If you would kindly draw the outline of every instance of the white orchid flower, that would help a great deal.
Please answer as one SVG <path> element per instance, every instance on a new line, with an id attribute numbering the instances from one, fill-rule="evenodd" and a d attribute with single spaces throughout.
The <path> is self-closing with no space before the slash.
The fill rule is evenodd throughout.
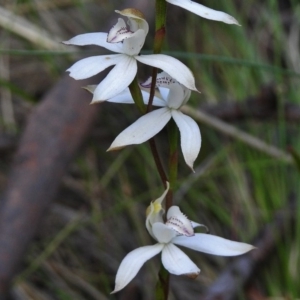
<path id="1" fill-rule="evenodd" d="M 133 80 L 137 72 L 137 61 L 153 67 L 161 69 L 167 72 L 171 75 L 179 82 L 191 90 L 197 90 L 195 86 L 195 81 L 192 73 L 185 65 L 175 58 L 162 54 L 138 55 L 144 44 L 149 27 L 142 13 L 138 10 L 129 8 L 121 11 L 115 11 L 128 19 L 128 27 L 123 19 L 119 18 L 117 23 L 108 33 L 91 33 L 78 35 L 68 41 L 63 42 L 64 44 L 81 46 L 90 45 L 97 45 L 119 54 L 104 55 L 88 57 L 77 62 L 68 69 L 70 76 L 77 80 L 89 78 L 109 67 L 115 65 L 106 77 L 95 89 L 92 103 L 106 100 L 115 96 L 124 90 Z"/>
<path id="2" fill-rule="evenodd" d="M 214 255 L 227 256 L 234 256 L 243 254 L 255 248 L 254 246 L 244 243 L 237 242 L 225 239 L 214 235 L 199 233 L 194 233 L 194 227 L 205 226 L 191 221 L 181 212 L 178 206 L 172 206 L 167 212 L 166 222 L 163 221 L 163 215 L 164 211 L 161 204 L 168 191 L 169 185 L 167 185 L 167 190 L 158 199 L 151 203 L 147 210 L 146 227 L 150 235 L 158 242 L 154 245 L 141 247 L 134 250 L 127 254 L 120 265 L 116 276 L 114 293 L 119 291 L 125 287 L 136 275 L 146 261 L 158 254 L 162 253 L 161 259 L 166 270 L 170 273 L 176 275 L 186 275 L 193 278 L 197 277 L 201 270 L 192 262 L 188 256 L 175 245 L 183 246 L 194 250 Z"/>
<path id="3" fill-rule="evenodd" d="M 190 117 L 184 114 L 180 111 L 180 107 L 186 103 L 190 97 L 191 91 L 172 78 L 171 76 L 164 72 L 157 75 L 157 84 L 160 94 L 160 102 L 158 96 L 154 100 L 154 105 L 161 106 L 162 108 L 152 111 L 141 117 L 135 122 L 118 135 L 111 145 L 108 151 L 119 149 L 128 145 L 136 144 L 140 144 L 150 139 L 163 129 L 172 117 L 179 128 L 181 139 L 181 148 L 186 164 L 193 170 L 193 164 L 199 153 L 201 145 L 201 136 L 199 128 L 196 122 Z M 151 78 L 141 86 L 145 87 L 150 87 L 152 78 Z M 125 101 L 125 97 L 121 98 Z"/>
<path id="4" fill-rule="evenodd" d="M 189 0 L 165 0 L 169 3 L 178 6 L 204 18 L 216 21 L 220 21 L 229 24 L 234 24 L 239 25 L 238 21 L 234 18 L 226 13 L 219 11 L 211 9 L 200 4 Z"/>

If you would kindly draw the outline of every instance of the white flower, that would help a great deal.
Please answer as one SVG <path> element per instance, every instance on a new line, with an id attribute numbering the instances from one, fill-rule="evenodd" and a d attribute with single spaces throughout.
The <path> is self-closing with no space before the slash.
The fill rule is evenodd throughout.
<path id="1" fill-rule="evenodd" d="M 192 90 L 196 90 L 194 78 L 192 73 L 183 63 L 172 57 L 163 54 L 139 55 L 139 53 L 144 44 L 149 27 L 142 13 L 135 9 L 126 9 L 121 11 L 115 11 L 124 16 L 128 17 L 128 27 L 123 19 L 119 18 L 117 24 L 111 29 L 109 33 L 91 33 L 78 35 L 68 41 L 63 42 L 67 44 L 82 46 L 87 45 L 97 45 L 120 54 L 103 55 L 88 57 L 77 62 L 68 69 L 70 76 L 77 80 L 88 78 L 97 74 L 110 66 L 116 65 L 101 83 L 95 89 L 92 103 L 106 100 L 115 96 L 124 90 L 133 80 L 137 72 L 137 61 L 163 70 L 172 75 L 175 79 L 188 88 Z"/>
<path id="2" fill-rule="evenodd" d="M 239 25 L 238 21 L 236 19 L 229 15 L 223 12 L 214 10 L 204 6 L 198 3 L 188 0 L 165 0 L 171 4 L 181 7 L 204 18 L 216 21 L 220 21 L 229 24 L 234 24 Z"/>
<path id="3" fill-rule="evenodd" d="M 141 117 L 135 122 L 118 135 L 111 145 L 108 151 L 112 150 L 116 150 L 125 146 L 135 144 L 140 144 L 148 140 L 161 131 L 172 117 L 180 130 L 182 152 L 186 163 L 193 170 L 193 164 L 199 153 L 201 145 L 201 137 L 199 128 L 196 122 L 190 117 L 184 114 L 180 111 L 180 107 L 186 103 L 190 97 L 191 91 L 179 83 L 170 76 L 164 72 L 161 72 L 157 78 L 157 86 L 159 89 L 161 100 L 156 97 L 154 104 L 158 106 L 162 106 L 162 108 L 152 111 Z M 151 78 L 142 86 L 147 87 L 151 85 Z M 125 101 L 125 97 L 121 98 Z"/>
<path id="4" fill-rule="evenodd" d="M 147 210 L 146 227 L 151 236 L 158 242 L 154 245 L 141 247 L 134 250 L 127 254 L 120 265 L 116 276 L 114 293 L 119 291 L 125 287 L 136 275 L 145 262 L 162 251 L 162 262 L 166 270 L 175 275 L 187 275 L 193 278 L 197 277 L 201 270 L 191 261 L 189 257 L 176 246 L 174 244 L 186 247 L 198 251 L 214 255 L 229 256 L 236 256 L 247 252 L 255 248 L 251 245 L 233 241 L 209 234 L 195 233 L 193 228 L 203 225 L 190 221 L 180 210 L 178 206 L 172 206 L 168 211 L 167 216 L 167 220 L 164 224 L 163 217 L 164 210 L 161 205 L 162 201 L 166 195 L 169 187 L 169 184 L 167 189 L 160 198 L 151 203 Z"/>

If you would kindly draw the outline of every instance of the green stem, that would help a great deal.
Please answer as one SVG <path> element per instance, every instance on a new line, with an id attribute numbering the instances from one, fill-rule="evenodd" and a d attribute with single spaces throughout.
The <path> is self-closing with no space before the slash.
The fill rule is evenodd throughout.
<path id="1" fill-rule="evenodd" d="M 146 113 L 146 107 L 144 103 L 142 95 L 141 90 L 138 83 L 137 77 L 137 75 L 129 86 L 129 89 L 133 99 L 136 105 L 141 113 L 144 114 Z"/>
<path id="2" fill-rule="evenodd" d="M 156 14 L 155 29 L 154 46 L 153 51 L 155 55 L 161 53 L 162 48 L 165 36 L 166 11 L 167 5 L 166 0 L 156 0 Z M 169 274 L 161 264 L 161 267 L 158 276 L 159 276 L 158 281 L 156 287 L 156 300 L 167 300 L 169 291 Z M 151 111 L 156 85 L 157 72 L 158 72 L 157 68 L 153 68 L 152 76 L 152 80 L 149 100 L 147 108 L 147 112 Z M 169 208 L 172 202 L 172 191 L 171 188 L 166 198 L 166 203 L 167 203 L 166 207 Z M 170 156 L 170 160 L 174 160 L 174 155 Z M 174 182 L 172 179 L 172 183 L 174 186 Z M 170 175 L 174 173 L 173 170 Z"/>
<path id="3" fill-rule="evenodd" d="M 166 300 L 168 299 L 169 287 L 169 277 L 170 277 L 168 272 L 161 263 L 160 271 L 159 271 L 158 275 L 159 279 L 156 285 L 155 299 L 158 300 Z"/>
<path id="4" fill-rule="evenodd" d="M 168 125 L 169 143 L 170 150 L 169 155 L 169 178 L 170 188 L 168 193 L 166 197 L 166 202 L 165 211 L 167 212 L 170 207 L 172 206 L 173 202 L 173 194 L 174 188 L 176 184 L 177 179 L 178 163 L 178 136 L 179 134 L 178 129 L 173 119 L 172 118 Z"/>
<path id="5" fill-rule="evenodd" d="M 156 81 L 158 70 L 157 68 L 153 68 L 152 73 L 152 80 L 151 84 L 149 100 L 147 108 L 147 112 L 150 112 L 152 109 L 152 105 L 154 97 L 156 85 Z"/>
<path id="6" fill-rule="evenodd" d="M 156 12 L 155 29 L 154 48 L 154 53 L 160 53 L 161 51 L 165 35 L 166 11 L 167 13 L 167 4 L 165 0 L 157 0 L 156 3 Z"/>
<path id="7" fill-rule="evenodd" d="M 166 183 L 168 180 L 167 176 L 166 175 L 160 159 L 156 145 L 154 137 L 153 139 L 152 137 L 149 141 L 150 146 L 152 154 L 153 157 L 159 174 L 161 178 L 163 184 L 166 189 Z"/>
<path id="8" fill-rule="evenodd" d="M 156 11 L 155 30 L 154 45 L 153 50 L 154 54 L 158 54 L 161 53 L 164 40 L 166 31 L 165 29 L 166 17 L 167 8 L 167 4 L 165 0 L 156 0 Z M 152 76 L 152 80 L 150 92 L 149 100 L 147 108 L 147 112 L 151 111 L 152 109 L 152 105 L 155 92 L 157 73 L 157 68 L 153 68 Z"/>

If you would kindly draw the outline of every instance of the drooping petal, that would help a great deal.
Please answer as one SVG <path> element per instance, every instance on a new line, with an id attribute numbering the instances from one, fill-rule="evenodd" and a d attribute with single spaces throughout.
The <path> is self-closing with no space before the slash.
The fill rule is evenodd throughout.
<path id="1" fill-rule="evenodd" d="M 120 42 L 120 44 L 116 44 L 108 43 L 107 40 L 108 33 L 98 32 L 96 33 L 89 33 L 78 35 L 67 41 L 62 42 L 67 45 L 75 45 L 79 46 L 94 45 L 100 46 L 105 48 L 111 51 L 119 53 L 123 53 L 123 46 Z"/>
<path id="2" fill-rule="evenodd" d="M 113 69 L 109 73 L 105 78 L 97 87 L 94 92 L 94 97 L 93 95 L 92 103 L 101 102 L 116 96 L 121 92 L 126 89 L 133 80 L 137 72 L 137 64 L 135 59 L 131 57 L 126 55 L 120 54 L 121 58 Z"/>
<path id="3" fill-rule="evenodd" d="M 128 30 L 125 22 L 123 19 L 119 18 L 117 24 L 114 25 L 110 30 L 107 36 L 107 42 L 110 43 L 117 43 L 121 42 L 126 39 L 131 37 L 131 36 L 135 33 L 129 30 Z"/>
<path id="4" fill-rule="evenodd" d="M 141 247 L 134 250 L 127 254 L 121 263 L 118 270 L 116 277 L 115 284 L 115 288 L 112 293 L 118 292 L 122 289 L 134 278 L 145 262 L 159 253 L 163 250 L 164 245 L 160 244 L 157 244 L 149 246 Z"/>
<path id="5" fill-rule="evenodd" d="M 187 275 L 194 278 L 198 276 L 200 272 L 200 270 L 190 259 L 186 254 L 177 247 L 174 245 L 170 243 L 163 248 L 162 253 L 162 262 L 164 266 L 171 274 L 178 275 Z"/>
<path id="6" fill-rule="evenodd" d="M 193 170 L 193 166 L 194 162 L 198 155 L 201 147 L 201 137 L 200 130 L 196 122 L 190 117 L 176 110 L 171 110 L 172 116 L 178 127 L 180 131 L 181 147 L 184 158 L 187 165 Z"/>
<path id="7" fill-rule="evenodd" d="M 193 75 L 189 68 L 182 63 L 178 60 L 170 56 L 162 54 L 153 54 L 149 55 L 144 55 L 136 56 L 135 58 L 142 63 L 161 69 L 167 73 L 176 80 L 180 83 L 186 87 L 191 90 L 197 91 L 195 84 L 195 80 Z"/>
<path id="8" fill-rule="evenodd" d="M 123 45 L 123 51 L 128 55 L 134 56 L 139 54 L 140 51 L 144 44 L 146 36 L 145 31 L 141 29 L 139 29 L 129 38 L 124 40 Z"/>
<path id="9" fill-rule="evenodd" d="M 167 213 L 167 217 L 166 226 L 167 226 L 177 232 L 178 234 L 188 236 L 192 236 L 194 235 L 194 231 L 191 222 L 180 210 L 178 206 L 173 206 L 171 207 L 170 207 Z"/>
<path id="10" fill-rule="evenodd" d="M 224 256 L 234 256 L 238 255 L 243 254 L 255 248 L 254 246 L 244 243 L 229 240 L 216 236 L 208 234 L 197 233 L 191 237 L 180 236 L 176 237 L 171 241 L 175 244 L 179 245 L 198 251 L 210 254 Z"/>
<path id="11" fill-rule="evenodd" d="M 94 56 L 86 58 L 80 60 L 74 64 L 68 69 L 66 71 L 70 72 L 70 76 L 77 80 L 84 79 L 91 77 L 99 73 L 104 70 L 110 66 L 117 64 L 122 60 L 122 54 L 114 54 L 112 55 L 108 55 Z"/>
<path id="12" fill-rule="evenodd" d="M 181 7 L 204 18 L 216 21 L 220 21 L 229 24 L 234 24 L 239 25 L 239 24 L 236 19 L 229 15 L 223 12 L 214 10 L 204 6 L 198 3 L 188 0 L 165 0 L 171 4 Z"/>
<path id="13" fill-rule="evenodd" d="M 113 142 L 109 149 L 106 151 L 117 150 L 124 147 L 128 145 L 136 144 L 140 144 L 148 140 L 161 131 L 163 127 L 167 124 L 171 117 L 170 109 L 166 108 L 161 108 L 148 113 L 141 117 L 135 122 L 119 134 Z"/>
<path id="14" fill-rule="evenodd" d="M 152 233 L 154 238 L 160 243 L 166 244 L 170 242 L 175 236 L 176 238 L 176 232 L 172 229 L 163 223 L 157 222 L 152 225 Z"/>

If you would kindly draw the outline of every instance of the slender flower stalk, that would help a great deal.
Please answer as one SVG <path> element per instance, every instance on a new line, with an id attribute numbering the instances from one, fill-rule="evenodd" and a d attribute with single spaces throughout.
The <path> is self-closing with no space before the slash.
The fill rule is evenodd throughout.
<path id="1" fill-rule="evenodd" d="M 155 24 L 155 31 L 154 44 L 153 51 L 156 55 L 157 54 L 161 53 L 164 40 L 166 32 L 165 24 L 166 20 L 166 1 L 164 0 L 157 0 L 156 3 L 156 12 L 155 17 L 156 15 Z M 152 82 L 150 92 L 149 101 L 147 109 L 147 112 L 150 112 L 152 109 L 152 104 L 156 86 L 156 78 L 158 73 L 158 69 L 157 68 L 153 68 L 152 73 Z"/>
<path id="2" fill-rule="evenodd" d="M 154 53 L 160 53 L 162 49 L 163 44 L 166 32 L 166 25 L 165 27 L 167 12 L 167 5 L 165 0 L 156 0 L 156 15 L 155 28 L 154 49 Z M 158 281 L 156 285 L 156 300 L 167 300 L 169 292 L 169 282 L 170 276 L 168 271 L 164 267 L 162 263 L 158 275 Z M 149 103 L 147 107 L 147 112 L 150 112 L 152 109 L 152 104 L 156 86 L 156 82 L 158 71 L 156 68 L 153 68 L 152 75 L 152 80 L 150 92 Z M 166 210 L 172 205 L 172 201 L 173 195 L 172 191 L 173 185 L 171 185 L 171 189 L 167 195 Z M 169 178 L 172 184 L 173 180 Z M 169 171 L 169 176 L 171 175 Z"/>

